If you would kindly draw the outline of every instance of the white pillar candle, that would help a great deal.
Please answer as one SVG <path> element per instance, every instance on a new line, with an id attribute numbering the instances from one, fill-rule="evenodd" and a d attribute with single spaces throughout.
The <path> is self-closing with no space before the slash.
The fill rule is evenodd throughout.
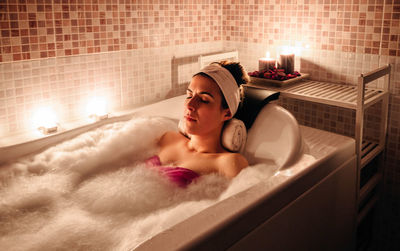
<path id="1" fill-rule="evenodd" d="M 280 54 L 279 59 L 279 68 L 284 70 L 286 74 L 292 74 L 294 71 L 295 56 L 292 52 L 291 54 Z"/>
<path id="2" fill-rule="evenodd" d="M 262 58 L 259 59 L 259 70 L 260 72 L 265 71 L 267 71 L 274 68 L 276 64 L 276 60 L 274 58 L 270 58 L 269 52 L 267 52 L 266 55 L 266 57 Z"/>

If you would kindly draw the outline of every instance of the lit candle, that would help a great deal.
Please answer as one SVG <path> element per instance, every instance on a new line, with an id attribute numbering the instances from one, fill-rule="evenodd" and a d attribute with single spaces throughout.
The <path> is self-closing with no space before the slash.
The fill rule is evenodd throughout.
<path id="1" fill-rule="evenodd" d="M 285 73 L 288 74 L 292 74 L 294 71 L 294 65 L 295 61 L 294 54 L 295 53 L 285 52 L 279 55 L 279 67 L 277 68 L 284 69 Z"/>
<path id="2" fill-rule="evenodd" d="M 274 58 L 270 58 L 270 53 L 268 52 L 266 52 L 266 57 L 264 58 L 260 58 L 259 61 L 259 71 L 268 71 L 269 69 L 273 69 L 275 67 L 276 61 Z"/>

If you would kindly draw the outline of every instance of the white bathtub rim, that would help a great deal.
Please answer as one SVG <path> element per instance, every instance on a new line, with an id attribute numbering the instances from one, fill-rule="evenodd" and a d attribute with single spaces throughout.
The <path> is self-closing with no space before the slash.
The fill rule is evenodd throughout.
<path id="1" fill-rule="evenodd" d="M 278 192 L 287 187 L 291 184 L 316 168 L 322 163 L 328 159 L 335 158 L 336 151 L 332 151 L 332 152 L 325 154 L 323 158 L 317 159 L 313 164 L 306 168 L 299 171 L 299 172 L 285 176 L 283 172 L 280 174 L 283 181 L 276 186 L 272 186 L 268 193 L 265 193 L 265 187 L 270 186 L 271 182 L 270 180 L 264 180 L 255 185 L 217 203 L 209 208 L 222 204 L 222 206 L 228 206 L 223 203 L 228 203 L 236 198 L 243 196 L 249 205 L 253 207 L 275 195 Z M 213 229 L 223 227 L 232 217 L 236 217 L 240 214 L 250 209 L 246 209 L 242 203 L 232 202 L 235 206 L 241 206 L 232 212 L 228 210 L 229 213 L 222 218 L 217 222 L 210 222 L 210 223 L 207 229 Z M 141 109 L 136 109 L 133 113 L 111 118 L 107 120 L 98 122 L 98 124 L 87 125 L 90 127 L 96 128 L 104 124 L 127 120 L 131 119 L 134 115 L 140 115 Z M 196 214 L 186 219 L 189 220 L 197 215 Z M 175 228 L 173 227 L 165 232 L 167 233 Z M 178 97 L 177 102 L 180 102 L 180 97 Z M 85 128 L 81 130 L 88 131 Z M 192 238 L 196 238 L 198 237 L 193 236 Z M 57 134 L 53 136 L 56 138 Z M 212 210 L 208 208 L 205 210 Z M 75 133 L 78 135 L 81 133 Z M 53 138 L 52 136 L 47 138 Z M 2 152 L 0 156 L 3 156 Z M 354 146 L 353 148 L 352 147 L 354 153 Z M 60 132 L 59 134 L 64 134 Z M 185 220 L 181 222 L 187 221 Z"/>

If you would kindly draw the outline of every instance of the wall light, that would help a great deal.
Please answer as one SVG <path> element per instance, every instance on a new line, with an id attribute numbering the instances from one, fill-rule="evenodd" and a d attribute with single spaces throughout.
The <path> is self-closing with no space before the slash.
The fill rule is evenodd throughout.
<path id="1" fill-rule="evenodd" d="M 89 100 L 87 104 L 86 110 L 89 118 L 92 122 L 94 122 L 108 118 L 108 113 L 107 102 L 105 98 L 101 97 L 94 97 Z"/>
<path id="2" fill-rule="evenodd" d="M 58 128 L 58 123 L 56 114 L 52 108 L 48 107 L 39 107 L 34 113 L 33 118 L 33 122 L 34 128 L 39 130 L 42 134 L 48 134 L 57 132 Z"/>

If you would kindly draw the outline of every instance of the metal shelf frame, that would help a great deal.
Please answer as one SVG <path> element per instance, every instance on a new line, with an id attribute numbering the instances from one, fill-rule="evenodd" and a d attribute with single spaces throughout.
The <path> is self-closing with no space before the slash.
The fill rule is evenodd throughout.
<path id="1" fill-rule="evenodd" d="M 359 76 L 357 85 L 350 85 L 308 80 L 303 80 L 291 85 L 280 87 L 258 85 L 250 83 L 249 86 L 271 90 L 280 92 L 281 97 L 285 97 L 340 107 L 351 109 L 356 111 L 355 132 L 355 140 L 356 142 L 355 149 L 357 156 L 357 192 L 356 197 L 358 205 L 357 216 L 358 223 L 360 223 L 365 216 L 378 200 L 378 194 L 373 195 L 366 205 L 360 209 L 361 202 L 370 195 L 381 182 L 383 175 L 383 168 L 381 164 L 377 172 L 364 186 L 360 188 L 360 178 L 361 170 L 372 160 L 379 154 L 384 151 L 386 142 L 388 113 L 391 70 L 391 65 L 387 64 L 375 70 Z M 375 104 L 382 100 L 382 110 L 380 125 L 380 133 L 378 142 L 370 142 L 363 140 L 364 113 L 367 108 Z M 382 89 L 374 88 L 369 88 L 368 84 L 382 77 L 384 78 L 384 84 Z"/>

